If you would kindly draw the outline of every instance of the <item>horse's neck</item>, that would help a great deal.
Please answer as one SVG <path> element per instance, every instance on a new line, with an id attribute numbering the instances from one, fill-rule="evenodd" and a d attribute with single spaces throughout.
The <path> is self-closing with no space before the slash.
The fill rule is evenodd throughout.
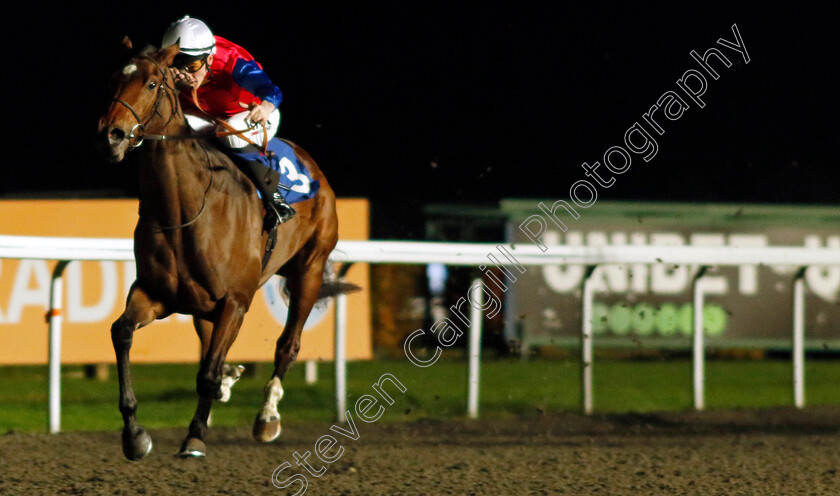
<path id="1" fill-rule="evenodd" d="M 178 226 L 197 216 L 203 206 L 211 177 L 210 166 L 210 156 L 202 143 L 194 139 L 155 140 L 149 139 L 144 144 L 140 157 L 140 191 L 141 215 L 149 220 L 162 226 Z M 165 94 L 156 115 L 146 127 L 146 134 L 170 137 L 190 134 L 190 130 L 182 109 L 177 91 L 173 91 Z"/>
<path id="2" fill-rule="evenodd" d="M 141 157 L 140 176 L 141 187 L 140 196 L 142 215 L 149 218 L 162 226 L 172 226 L 179 225 L 195 217 L 203 206 L 204 197 L 210 178 L 207 155 L 201 151 L 200 145 L 192 140 L 166 142 L 162 141 L 150 142 Z"/>

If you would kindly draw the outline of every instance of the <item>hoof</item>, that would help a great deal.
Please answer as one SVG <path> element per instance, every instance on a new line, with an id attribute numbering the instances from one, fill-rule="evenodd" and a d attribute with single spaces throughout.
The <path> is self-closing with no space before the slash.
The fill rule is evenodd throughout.
<path id="1" fill-rule="evenodd" d="M 123 430 L 122 443 L 123 452 L 127 459 L 134 461 L 140 460 L 147 455 L 151 451 L 153 446 L 151 437 L 141 425 L 135 434 L 127 430 Z"/>
<path id="2" fill-rule="evenodd" d="M 281 433 L 281 421 L 279 417 L 275 420 L 264 421 L 258 416 L 254 423 L 253 432 L 253 436 L 256 441 L 267 443 L 273 441 L 279 437 Z"/>
<path id="3" fill-rule="evenodd" d="M 206 446 L 204 442 L 196 438 L 187 438 L 182 445 L 181 449 L 177 456 L 184 458 L 189 458 L 202 457 L 206 456 Z"/>

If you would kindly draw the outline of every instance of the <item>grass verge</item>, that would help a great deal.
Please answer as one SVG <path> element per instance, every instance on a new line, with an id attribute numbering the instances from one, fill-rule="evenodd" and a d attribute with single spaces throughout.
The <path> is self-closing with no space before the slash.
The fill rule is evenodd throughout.
<path id="1" fill-rule="evenodd" d="M 480 412 L 483 417 L 499 417 L 560 410 L 576 411 L 580 400 L 579 370 L 577 359 L 532 360 L 484 360 L 481 370 Z M 371 386 L 382 374 L 391 373 L 408 389 L 403 396 L 394 391 L 395 404 L 387 406 L 382 422 L 436 418 L 461 418 L 466 410 L 467 365 L 464 360 L 442 360 L 429 368 L 418 368 L 406 361 L 379 360 L 348 363 L 348 405 L 352 407 L 356 397 L 373 392 Z M 691 409 L 692 405 L 691 362 L 685 359 L 653 360 L 602 360 L 594 362 L 595 411 L 617 413 Z M 706 367 L 706 408 L 759 408 L 792 404 L 791 365 L 785 360 L 709 360 Z M 133 365 L 134 386 L 139 403 L 138 417 L 148 428 L 187 427 L 196 406 L 195 382 L 196 364 Z M 64 366 L 62 382 L 62 427 L 64 431 L 87 430 L 120 430 L 122 421 L 117 407 L 118 387 L 114 366 L 105 382 L 83 378 L 81 366 Z M 0 366 L 0 433 L 10 430 L 45 431 L 47 423 L 47 370 L 45 366 Z M 306 385 L 302 364 L 291 369 L 284 382 L 286 394 L 280 406 L 285 421 L 334 421 L 334 369 L 332 363 L 320 363 L 318 383 Z M 262 403 L 262 389 L 271 371 L 271 364 L 257 364 L 257 376 L 246 376 L 235 385 L 230 403 L 213 405 L 213 425 L 250 425 Z M 806 391 L 808 405 L 840 404 L 840 361 L 811 360 L 806 363 Z"/>

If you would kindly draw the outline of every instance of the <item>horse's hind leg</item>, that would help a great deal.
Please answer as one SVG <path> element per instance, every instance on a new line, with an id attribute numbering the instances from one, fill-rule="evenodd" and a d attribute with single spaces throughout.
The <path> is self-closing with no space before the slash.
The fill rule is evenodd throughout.
<path id="1" fill-rule="evenodd" d="M 222 370 L 227 353 L 237 335 L 248 307 L 249 299 L 242 297 L 229 296 L 226 298 L 219 316 L 214 322 L 198 319 L 193 320 L 202 343 L 202 358 L 196 381 L 197 390 L 199 397 L 197 409 L 190 424 L 188 434 L 181 446 L 179 456 L 204 456 L 206 451 L 204 439 L 208 429 L 208 420 L 213 400 L 222 398 L 221 386 Z"/>
<path id="2" fill-rule="evenodd" d="M 129 355 L 133 340 L 134 331 L 160 317 L 164 314 L 164 307 L 159 303 L 154 301 L 140 288 L 135 284 L 132 288 L 129 295 L 124 313 L 112 324 L 111 331 L 112 341 L 116 354 L 120 392 L 119 406 L 124 422 L 124 428 L 122 434 L 122 446 L 124 454 L 129 460 L 139 460 L 151 451 L 152 447 L 151 438 L 142 425 L 138 424 L 136 419 L 137 401 L 132 388 Z"/>
<path id="3" fill-rule="evenodd" d="M 277 405 L 283 394 L 282 379 L 296 358 L 301 345 L 301 335 L 305 322 L 317 299 L 323 276 L 324 269 L 329 251 L 308 257 L 300 253 L 293 261 L 286 274 L 288 287 L 290 292 L 289 310 L 286 325 L 276 344 L 274 371 L 271 379 L 265 386 L 265 400 L 264 407 L 255 420 L 253 431 L 254 438 L 258 441 L 269 442 L 279 437 L 281 430 L 281 421 Z"/>

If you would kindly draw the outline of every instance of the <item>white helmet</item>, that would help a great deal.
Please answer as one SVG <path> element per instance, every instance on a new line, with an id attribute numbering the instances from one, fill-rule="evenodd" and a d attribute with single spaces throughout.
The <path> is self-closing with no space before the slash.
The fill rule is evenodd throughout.
<path id="1" fill-rule="evenodd" d="M 192 18 L 188 16 L 184 17 L 171 24 L 165 33 L 162 40 L 162 47 L 167 47 L 180 42 L 180 52 L 191 56 L 195 56 L 213 54 L 216 52 L 215 39 L 212 33 L 205 23 L 200 20 Z"/>

